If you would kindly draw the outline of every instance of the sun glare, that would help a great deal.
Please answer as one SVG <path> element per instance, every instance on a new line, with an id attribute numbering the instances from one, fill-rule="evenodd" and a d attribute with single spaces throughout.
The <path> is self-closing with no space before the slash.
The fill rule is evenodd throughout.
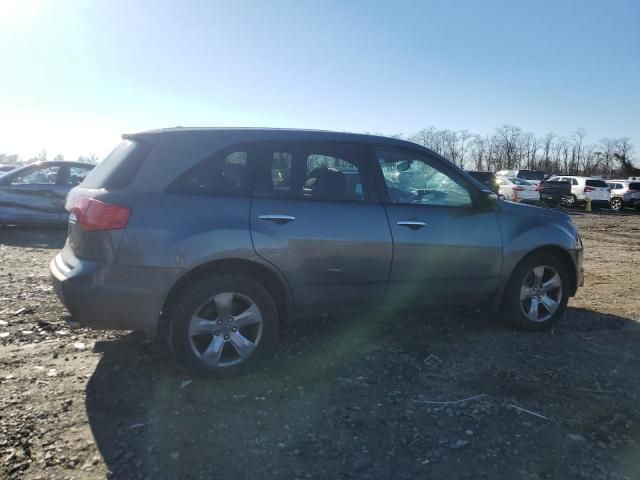
<path id="1" fill-rule="evenodd" d="M 43 0 L 0 0 L 0 21 L 6 22 L 29 18 L 36 14 Z"/>

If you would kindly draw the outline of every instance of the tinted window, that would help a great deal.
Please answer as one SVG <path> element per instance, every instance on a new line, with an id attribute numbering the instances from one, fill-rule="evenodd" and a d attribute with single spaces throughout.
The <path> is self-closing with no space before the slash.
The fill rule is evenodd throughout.
<path id="1" fill-rule="evenodd" d="M 518 185 L 529 186 L 531 185 L 528 181 L 521 178 L 510 178 L 509 180 L 514 184 Z"/>
<path id="2" fill-rule="evenodd" d="M 632 191 L 640 191 L 640 183 L 630 183 L 628 188 Z"/>
<path id="3" fill-rule="evenodd" d="M 380 148 L 376 150 L 378 161 L 382 171 L 391 201 L 397 203 L 449 206 L 472 206 L 471 194 L 459 181 L 443 171 L 436 163 L 417 153 L 410 151 Z"/>
<path id="4" fill-rule="evenodd" d="M 50 167 L 45 167 L 27 171 L 19 175 L 15 176 L 11 179 L 11 185 L 23 185 L 27 184 L 42 185 L 52 185 L 56 183 L 57 177 L 60 167 L 58 166 L 48 166 Z"/>
<path id="5" fill-rule="evenodd" d="M 126 186 L 132 181 L 139 171 L 147 157 L 151 149 L 150 145 L 145 143 L 130 140 L 126 140 L 121 143 L 93 169 L 83 182 L 82 186 L 88 188 L 120 188 Z"/>
<path id="6" fill-rule="evenodd" d="M 167 192 L 194 195 L 240 195 L 248 193 L 248 150 L 237 150 L 220 152 L 204 160 L 176 180 L 167 188 Z"/>
<path id="7" fill-rule="evenodd" d="M 609 188 L 606 182 L 602 180 L 591 180 L 587 179 L 586 181 L 586 185 L 588 186 L 595 187 L 600 187 Z"/>
<path id="8" fill-rule="evenodd" d="M 534 171 L 522 170 L 520 171 L 519 171 L 517 176 L 518 178 L 522 178 L 528 180 L 543 180 L 544 178 L 544 173 L 540 171 Z"/>
<path id="9" fill-rule="evenodd" d="M 320 144 L 301 142 L 277 144 L 266 143 L 258 145 L 256 155 L 261 157 L 255 168 L 253 193 L 258 196 L 301 198 L 324 200 L 365 201 L 366 192 L 363 186 L 364 161 L 357 146 L 345 144 Z"/>

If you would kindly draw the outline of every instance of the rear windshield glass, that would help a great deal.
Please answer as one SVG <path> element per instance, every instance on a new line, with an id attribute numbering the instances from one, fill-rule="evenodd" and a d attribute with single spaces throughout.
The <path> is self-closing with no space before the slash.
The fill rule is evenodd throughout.
<path id="1" fill-rule="evenodd" d="M 146 143 L 129 140 L 124 140 L 106 157 L 93 169 L 82 183 L 81 186 L 87 188 L 103 188 L 107 189 L 124 187 L 130 183 L 139 171 L 150 152 L 151 146 Z"/>
<path id="2" fill-rule="evenodd" d="M 518 177 L 521 178 L 528 180 L 543 180 L 544 178 L 544 173 L 540 171 L 532 171 L 522 170 L 518 173 Z"/>
<path id="3" fill-rule="evenodd" d="M 509 180 L 513 183 L 517 185 L 521 185 L 530 186 L 531 184 L 527 181 L 523 179 L 519 178 L 510 178 Z"/>
<path id="4" fill-rule="evenodd" d="M 587 186 L 596 187 L 600 187 L 609 188 L 608 184 L 605 181 L 601 180 L 588 180 L 590 179 L 586 180 L 586 184 Z"/>

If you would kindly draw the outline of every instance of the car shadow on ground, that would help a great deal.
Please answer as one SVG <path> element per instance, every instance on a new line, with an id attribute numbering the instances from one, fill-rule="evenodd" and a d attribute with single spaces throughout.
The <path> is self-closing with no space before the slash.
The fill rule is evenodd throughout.
<path id="1" fill-rule="evenodd" d="M 60 249 L 64 246 L 67 235 L 67 227 L 51 227 L 47 228 L 43 227 L 24 227 L 4 226 L 0 225 L 0 244 L 16 247 L 51 249 Z"/>
<path id="2" fill-rule="evenodd" d="M 640 389 L 637 373 L 640 330 L 633 319 L 570 308 L 563 322 L 548 333 L 519 333 L 476 311 L 412 313 L 343 319 L 321 319 L 287 330 L 274 356 L 261 371 L 238 378 L 218 381 L 189 378 L 135 333 L 95 344 L 102 357 L 86 388 L 86 411 L 96 443 L 113 478 L 306 478 L 413 478 L 431 474 L 435 478 L 514 478 L 521 476 L 563 478 L 574 476 L 573 466 L 590 476 L 589 466 L 597 460 L 632 478 L 640 472 L 637 459 L 626 451 L 626 442 L 640 438 L 640 415 L 635 407 Z M 471 402 L 423 405 L 420 401 L 447 401 L 482 396 Z M 582 446 L 567 438 L 568 432 L 584 439 Z M 519 406 L 543 417 L 525 413 L 509 407 Z M 590 448 L 602 446 L 602 455 Z"/>

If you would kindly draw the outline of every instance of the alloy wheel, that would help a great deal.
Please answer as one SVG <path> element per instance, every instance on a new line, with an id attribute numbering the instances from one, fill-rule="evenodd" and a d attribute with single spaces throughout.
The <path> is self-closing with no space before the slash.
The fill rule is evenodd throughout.
<path id="1" fill-rule="evenodd" d="M 196 309 L 189 322 L 188 334 L 190 346 L 197 357 L 208 366 L 217 367 L 227 367 L 241 363 L 251 355 L 258 345 L 262 336 L 263 324 L 262 314 L 256 303 L 245 295 L 235 292 L 224 292 L 211 297 Z"/>
<path id="2" fill-rule="evenodd" d="M 610 208 L 614 210 L 621 210 L 622 208 L 622 200 L 619 198 L 613 198 L 610 203 Z"/>
<path id="3" fill-rule="evenodd" d="M 562 299 L 562 280 L 556 269 L 548 265 L 542 265 L 534 268 L 525 276 L 520 289 L 520 305 L 523 313 L 530 321 L 537 322 L 543 322 L 550 319 L 560 306 Z"/>

